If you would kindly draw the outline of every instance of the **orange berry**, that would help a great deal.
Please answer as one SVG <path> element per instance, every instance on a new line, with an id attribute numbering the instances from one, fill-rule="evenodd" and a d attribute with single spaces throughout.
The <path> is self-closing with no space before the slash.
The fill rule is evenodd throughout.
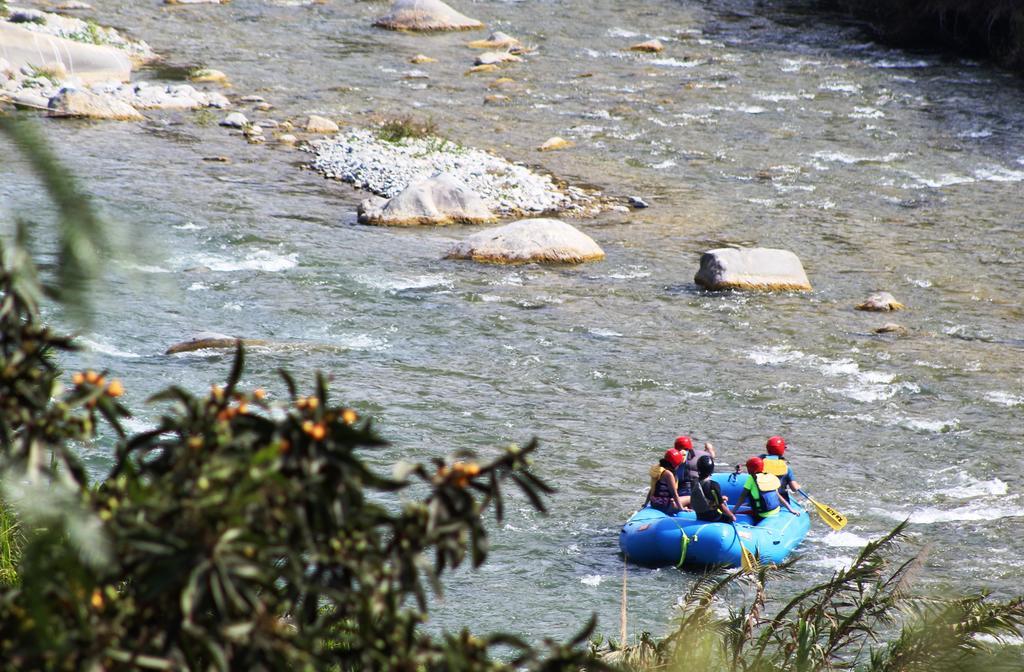
<path id="1" fill-rule="evenodd" d="M 247 413 L 248 408 L 247 403 L 243 401 L 238 404 L 237 408 L 237 412 L 241 414 L 243 414 Z"/>
<path id="2" fill-rule="evenodd" d="M 84 375 L 85 381 L 91 384 L 96 384 L 100 377 L 96 372 L 92 370 L 88 370 Z"/>
<path id="3" fill-rule="evenodd" d="M 308 408 L 312 409 L 316 409 L 319 404 L 319 398 L 311 396 L 306 399 Z"/>
<path id="4" fill-rule="evenodd" d="M 111 397 L 121 397 L 124 393 L 124 387 L 120 380 L 114 378 L 111 382 L 107 388 L 106 394 Z"/>
<path id="5" fill-rule="evenodd" d="M 93 607 L 98 610 L 104 606 L 104 603 L 101 591 L 97 587 L 93 592 L 91 596 L 90 602 Z"/>
<path id="6" fill-rule="evenodd" d="M 85 379 L 84 373 L 77 372 L 73 375 L 72 380 L 75 385 L 80 385 L 84 383 Z"/>
<path id="7" fill-rule="evenodd" d="M 314 425 L 313 421 L 307 420 L 302 423 L 301 426 L 304 432 L 308 434 L 312 432 Z"/>
<path id="8" fill-rule="evenodd" d="M 355 411 L 351 409 L 344 409 L 341 416 L 344 423 L 350 425 L 354 424 L 357 421 L 358 417 Z"/>
<path id="9" fill-rule="evenodd" d="M 263 400 L 266 396 L 266 391 L 262 388 L 256 388 L 253 392 L 253 397 L 258 400 Z"/>
<path id="10" fill-rule="evenodd" d="M 314 440 L 319 441 L 323 439 L 326 435 L 326 429 L 323 423 L 317 423 L 312 429 L 309 433 Z"/>

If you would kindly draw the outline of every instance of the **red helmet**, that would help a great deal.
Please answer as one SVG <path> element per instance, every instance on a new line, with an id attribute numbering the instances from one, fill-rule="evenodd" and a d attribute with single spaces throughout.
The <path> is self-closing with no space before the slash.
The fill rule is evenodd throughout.
<path id="1" fill-rule="evenodd" d="M 673 469 L 677 468 L 684 460 L 684 454 L 672 447 L 665 452 L 664 459 L 671 465 Z"/>
<path id="2" fill-rule="evenodd" d="M 772 436 L 767 440 L 766 449 L 768 454 L 778 456 L 782 456 L 786 449 L 786 444 L 784 440 L 781 436 Z"/>
<path id="3" fill-rule="evenodd" d="M 674 448 L 680 452 L 684 452 L 692 449 L 693 446 L 691 438 L 688 436 L 680 436 L 675 439 Z"/>
<path id="4" fill-rule="evenodd" d="M 759 457 L 750 457 L 746 463 L 746 468 L 749 474 L 753 475 L 764 472 L 764 461 Z"/>

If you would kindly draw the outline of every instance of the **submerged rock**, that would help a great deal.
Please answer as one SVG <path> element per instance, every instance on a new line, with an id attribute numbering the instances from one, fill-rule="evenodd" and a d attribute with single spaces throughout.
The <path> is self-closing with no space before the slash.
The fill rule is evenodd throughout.
<path id="1" fill-rule="evenodd" d="M 208 349 L 234 349 L 238 343 L 247 346 L 259 346 L 268 344 L 267 340 L 237 338 L 214 332 L 202 332 L 195 335 L 188 340 L 174 344 L 168 347 L 164 354 L 173 354 Z"/>
<path id="2" fill-rule="evenodd" d="M 564 263 L 573 264 L 603 259 L 606 255 L 594 240 L 574 227 L 562 221 L 547 218 L 521 220 L 502 226 L 481 231 L 470 236 L 450 249 L 445 258 L 452 259 L 467 259 L 481 262 L 498 263 Z"/>
<path id="3" fill-rule="evenodd" d="M 879 334 L 893 334 L 897 336 L 907 336 L 909 333 L 906 327 L 895 323 L 887 323 L 879 327 L 874 329 L 872 333 Z"/>
<path id="4" fill-rule="evenodd" d="M 229 85 L 229 78 L 225 73 L 219 70 L 206 68 L 202 68 L 193 72 L 189 75 L 189 79 L 194 82 L 201 83 L 215 83 L 225 85 Z"/>
<path id="5" fill-rule="evenodd" d="M 522 46 L 521 42 L 517 39 L 501 31 L 494 31 L 485 39 L 472 41 L 467 44 L 468 47 L 473 48 L 493 50 L 494 49 L 504 49 L 508 50 L 518 48 Z"/>
<path id="6" fill-rule="evenodd" d="M 476 29 L 483 28 L 484 24 L 460 13 L 440 0 L 395 0 L 389 13 L 375 21 L 375 26 L 392 30 L 411 31 L 443 31 Z"/>
<path id="7" fill-rule="evenodd" d="M 409 62 L 413 64 L 423 64 L 436 63 L 437 59 L 427 56 L 423 54 L 418 54 L 409 59 Z"/>
<path id="8" fill-rule="evenodd" d="M 811 286 L 799 258 L 794 253 L 787 250 L 764 248 L 719 248 L 703 253 L 700 262 L 700 267 L 694 278 L 695 284 L 710 290 L 811 291 Z"/>
<path id="9" fill-rule="evenodd" d="M 554 136 L 547 140 L 538 147 L 538 151 L 553 151 L 571 147 L 572 143 L 558 136 Z"/>
<path id="10" fill-rule="evenodd" d="M 480 197 L 466 185 L 450 175 L 441 173 L 428 178 L 412 182 L 396 196 L 386 201 L 379 199 L 363 201 L 359 208 L 359 222 L 367 224 L 398 226 L 407 226 L 428 224 L 439 225 L 454 223 L 481 223 L 495 221 L 495 216 Z"/>
<path id="11" fill-rule="evenodd" d="M 522 58 L 516 55 L 506 51 L 488 51 L 477 56 L 474 61 L 474 65 L 495 65 L 508 62 L 522 62 Z"/>
<path id="12" fill-rule="evenodd" d="M 658 39 L 654 39 L 635 44 L 630 46 L 628 50 L 632 51 L 652 53 L 658 53 L 664 50 L 664 46 Z"/>
<path id="13" fill-rule="evenodd" d="M 67 87 L 62 89 L 48 101 L 48 107 L 52 116 L 67 116 L 114 120 L 137 121 L 145 119 L 133 106 L 123 101 L 83 90 Z"/>
<path id="14" fill-rule="evenodd" d="M 899 302 L 888 292 L 878 292 L 870 296 L 863 302 L 857 305 L 855 309 L 863 311 L 884 312 L 903 310 L 905 306 Z"/>

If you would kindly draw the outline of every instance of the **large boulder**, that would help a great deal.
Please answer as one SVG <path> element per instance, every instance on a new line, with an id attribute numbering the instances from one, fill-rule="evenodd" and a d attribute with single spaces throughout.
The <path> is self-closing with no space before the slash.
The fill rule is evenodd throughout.
<path id="1" fill-rule="evenodd" d="M 498 263 L 523 263 L 538 262 L 575 264 L 604 258 L 605 254 L 595 241 L 574 227 L 562 221 L 548 218 L 537 218 L 516 221 L 506 225 L 477 232 L 451 248 L 445 257 L 451 259 L 466 259 L 483 262 Z"/>
<path id="2" fill-rule="evenodd" d="M 168 347 L 164 354 L 173 354 L 210 349 L 234 349 L 239 342 L 244 346 L 254 346 L 267 345 L 267 341 L 259 339 L 244 339 L 213 332 L 202 332 L 192 336 L 189 340 L 174 344 Z"/>
<path id="3" fill-rule="evenodd" d="M 113 80 L 128 81 L 132 67 L 131 61 L 125 52 L 117 48 L 88 44 L 28 30 L 6 22 L 0 22 L 0 57 L 8 61 L 16 70 L 23 67 L 51 71 L 61 69 L 84 84 Z"/>
<path id="4" fill-rule="evenodd" d="M 764 248 L 719 248 L 703 253 L 700 262 L 700 267 L 694 278 L 695 284 L 710 290 L 811 291 L 811 286 L 799 258 L 788 250 Z"/>
<path id="5" fill-rule="evenodd" d="M 479 196 L 462 182 L 444 172 L 412 182 L 400 193 L 388 200 L 370 199 L 361 202 L 358 213 L 360 222 L 366 224 L 398 226 L 407 226 L 427 224 L 440 225 L 455 223 L 482 223 L 494 221 L 495 216 Z"/>
<path id="6" fill-rule="evenodd" d="M 412 31 L 442 31 L 479 29 L 484 27 L 483 23 L 458 12 L 440 0 L 395 0 L 389 13 L 375 21 L 375 26 L 393 30 Z"/>
<path id="7" fill-rule="evenodd" d="M 84 90 L 66 87 L 49 99 L 48 106 L 51 116 L 66 116 L 99 119 L 130 121 L 138 121 L 144 119 L 143 115 L 127 102 L 108 96 L 103 96 Z"/>

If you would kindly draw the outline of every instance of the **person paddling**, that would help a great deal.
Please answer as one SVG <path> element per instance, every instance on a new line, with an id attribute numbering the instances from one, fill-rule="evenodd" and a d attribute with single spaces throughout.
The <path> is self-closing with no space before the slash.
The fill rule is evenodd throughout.
<path id="1" fill-rule="evenodd" d="M 742 492 L 732 512 L 737 513 L 741 505 L 749 498 L 758 520 L 774 516 L 779 513 L 780 505 L 785 507 L 792 515 L 799 515 L 797 511 L 792 508 L 787 500 L 781 497 L 778 491 L 781 484 L 778 477 L 764 472 L 764 460 L 759 457 L 752 457 L 746 461 L 748 476 L 744 484 Z"/>
<path id="2" fill-rule="evenodd" d="M 669 515 L 673 515 L 686 507 L 689 502 L 690 497 L 680 497 L 677 490 L 678 486 L 675 474 L 676 469 L 683 463 L 684 457 L 682 453 L 674 448 L 667 451 L 657 465 L 652 466 L 650 470 L 651 484 L 643 506 L 649 505 Z"/>
<path id="3" fill-rule="evenodd" d="M 767 453 L 760 456 L 765 462 L 765 471 L 778 477 L 780 482 L 780 494 L 786 501 L 790 501 L 790 491 L 796 492 L 801 489 L 800 484 L 795 481 L 792 469 L 783 456 L 787 447 L 784 439 L 780 436 L 771 436 L 766 443 L 766 449 Z"/>
<path id="4" fill-rule="evenodd" d="M 691 496 L 691 483 L 699 480 L 697 464 L 699 459 L 704 456 L 710 456 L 713 460 L 716 456 L 714 446 L 709 442 L 705 443 L 704 450 L 699 450 L 694 448 L 692 440 L 689 436 L 679 436 L 675 441 L 674 448 L 683 454 L 685 461 L 676 471 L 679 496 Z"/>
<path id="5" fill-rule="evenodd" d="M 709 522 L 735 522 L 735 516 L 727 505 L 728 497 L 721 494 L 721 486 L 711 478 L 715 467 L 713 458 L 709 455 L 703 455 L 698 459 L 697 464 L 699 479 L 692 484 L 690 505 L 696 513 L 697 520 Z"/>

